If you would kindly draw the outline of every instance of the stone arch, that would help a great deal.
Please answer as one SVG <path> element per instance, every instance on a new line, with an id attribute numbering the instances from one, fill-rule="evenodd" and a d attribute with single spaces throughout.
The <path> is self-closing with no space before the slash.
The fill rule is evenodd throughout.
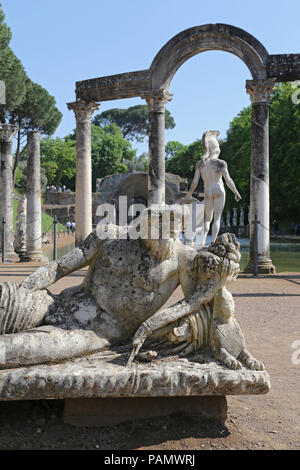
<path id="1" fill-rule="evenodd" d="M 265 79 L 267 76 L 266 68 L 269 55 L 264 46 L 254 37 L 242 29 L 233 26 L 222 24 L 208 24 L 187 29 L 178 34 L 165 44 L 155 57 L 150 68 L 152 75 L 152 87 L 154 91 L 161 88 L 168 88 L 175 73 L 182 64 L 191 57 L 201 52 L 212 50 L 217 50 L 230 52 L 240 58 L 248 68 L 251 74 L 253 79 Z"/>

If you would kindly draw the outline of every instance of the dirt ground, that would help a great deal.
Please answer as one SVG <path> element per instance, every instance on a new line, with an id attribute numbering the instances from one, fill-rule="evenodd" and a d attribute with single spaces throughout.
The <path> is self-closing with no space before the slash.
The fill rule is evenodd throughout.
<path id="1" fill-rule="evenodd" d="M 243 275 L 230 287 L 236 301 L 236 315 L 246 337 L 248 348 L 254 355 L 264 362 L 271 378 L 272 388 L 268 394 L 255 396 L 228 396 L 228 418 L 225 427 L 212 422 L 188 417 L 179 414 L 168 418 L 156 418 L 121 424 L 117 426 L 97 428 L 77 428 L 63 423 L 63 401 L 56 400 L 23 402 L 0 402 L 0 449 L 92 449 L 115 450 L 123 449 L 178 450 L 184 451 L 199 449 L 300 449 L 300 410 L 299 379 L 300 365 L 293 364 L 292 359 L 293 352 L 292 343 L 300 338 L 300 274 L 281 273 L 283 274 L 266 278 L 254 278 Z M 9 265 L 0 265 L 0 282 L 6 280 L 15 281 L 20 280 L 35 269 L 35 265 L 27 264 Z M 53 292 L 58 292 L 63 288 L 80 283 L 85 273 L 84 270 L 73 274 L 60 281 L 52 288 Z M 181 290 L 177 289 L 168 303 L 173 303 L 182 297 Z"/>

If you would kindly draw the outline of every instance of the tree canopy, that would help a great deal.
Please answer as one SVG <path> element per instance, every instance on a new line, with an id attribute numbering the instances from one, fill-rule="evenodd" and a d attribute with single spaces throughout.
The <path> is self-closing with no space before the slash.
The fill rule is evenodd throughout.
<path id="1" fill-rule="evenodd" d="M 93 124 L 103 127 L 109 124 L 114 123 L 121 128 L 123 138 L 132 141 L 142 142 L 146 138 L 149 123 L 148 114 L 148 105 L 137 105 L 126 109 L 115 108 L 107 110 L 95 116 L 93 120 Z M 170 112 L 166 109 L 165 116 L 165 129 L 173 129 L 175 126 L 175 122 Z"/>
<path id="2" fill-rule="evenodd" d="M 11 31 L 4 21 L 5 17 L 2 9 L 2 5 L 0 2 L 0 59 L 2 54 L 2 53 L 8 46 L 10 42 L 11 38 Z"/>
<path id="3" fill-rule="evenodd" d="M 15 177 L 16 168 L 19 162 L 20 156 L 26 149 L 26 145 L 21 149 L 28 130 L 39 130 L 42 134 L 47 135 L 53 134 L 61 121 L 62 115 L 56 107 L 55 99 L 42 86 L 31 81 L 27 76 L 22 64 L 9 47 L 11 36 L 10 30 L 4 22 L 4 15 L 0 2 L 0 80 L 4 81 L 6 89 L 6 103 L 1 105 L 0 110 L 0 121 L 15 124 L 20 128 L 17 135 L 17 146 L 13 172 Z"/>
<path id="4" fill-rule="evenodd" d="M 120 173 L 128 171 L 128 163 L 134 160 L 136 156 L 136 151 L 132 148 L 131 143 L 124 139 L 120 128 L 114 123 L 101 127 L 92 124 L 91 131 L 92 138 L 91 143 L 92 171 L 92 176 L 93 188 L 95 188 L 96 179 L 115 173 Z M 75 146 L 76 137 L 76 129 L 73 133 L 65 137 L 65 142 L 72 141 Z"/>
<path id="5" fill-rule="evenodd" d="M 184 145 L 179 142 L 175 141 L 170 141 L 166 146 L 166 171 L 172 173 L 177 174 L 183 177 L 189 178 L 193 178 L 196 163 L 200 158 L 204 151 L 201 138 L 199 139 L 189 145 Z"/>

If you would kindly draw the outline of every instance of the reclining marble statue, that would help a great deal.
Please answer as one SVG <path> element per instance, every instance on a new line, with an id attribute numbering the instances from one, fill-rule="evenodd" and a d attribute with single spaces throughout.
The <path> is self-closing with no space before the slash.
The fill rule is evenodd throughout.
<path id="1" fill-rule="evenodd" d="M 240 259 L 239 244 L 232 234 L 222 234 L 208 247 L 198 251 L 191 247 L 183 245 L 179 239 L 180 230 L 174 221 L 182 218 L 182 207 L 174 205 L 145 209 L 137 223 L 147 227 L 149 235 L 144 238 L 117 237 L 104 239 L 92 232 L 81 245 L 56 261 L 46 263 L 18 284 L 7 282 L 0 284 L 0 345 L 6 349 L 6 361 L 0 365 L 1 369 L 58 361 L 89 354 L 109 348 L 130 345 L 133 337 L 132 347 L 128 349 L 127 365 L 131 366 L 136 357 L 143 354 L 140 350 L 145 342 L 144 349 L 152 351 L 156 343 L 163 349 L 153 350 L 150 356 L 155 357 L 161 353 L 185 356 L 206 346 L 215 359 L 232 369 L 238 369 L 246 365 L 249 369 L 264 370 L 264 365 L 247 351 L 244 336 L 235 318 L 233 298 L 225 285 L 237 277 Z M 81 285 L 65 289 L 56 296 L 47 289 L 62 277 L 88 266 L 88 271 Z M 171 307 L 160 310 L 173 292 L 181 284 L 185 298 Z M 170 219 L 170 236 L 164 239 L 162 235 L 162 218 L 165 214 Z M 153 220 L 158 220 L 158 237 L 152 237 Z M 105 230 L 111 230 L 120 235 L 122 227 L 106 225 Z"/>
<path id="2" fill-rule="evenodd" d="M 225 203 L 225 191 L 223 181 L 223 177 L 230 190 L 234 193 L 236 202 L 242 199 L 234 183 L 229 174 L 227 163 L 223 160 L 219 159 L 220 151 L 220 146 L 217 138 L 221 133 L 218 131 L 206 131 L 203 135 L 202 141 L 205 152 L 201 159 L 197 162 L 194 177 L 189 191 L 187 196 L 191 197 L 198 185 L 200 177 L 202 177 L 204 184 L 204 222 L 199 244 L 201 246 L 205 245 L 206 239 L 213 219 L 211 242 L 215 242 L 220 229 L 221 218 Z"/>

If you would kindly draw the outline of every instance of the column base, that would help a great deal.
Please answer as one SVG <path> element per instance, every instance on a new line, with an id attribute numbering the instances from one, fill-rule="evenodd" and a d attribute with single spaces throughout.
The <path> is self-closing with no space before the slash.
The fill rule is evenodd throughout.
<path id="1" fill-rule="evenodd" d="M 32 251 L 30 252 L 26 252 L 26 254 L 22 257 L 22 261 L 24 262 L 28 262 L 32 261 L 37 262 L 47 262 L 50 260 L 41 252 L 43 251 Z"/>
<path id="2" fill-rule="evenodd" d="M 18 258 L 18 254 L 14 251 L 8 250 L 6 250 L 5 255 L 6 255 L 5 257 L 10 259 L 14 258 L 12 259 L 16 259 Z"/>
<path id="3" fill-rule="evenodd" d="M 276 269 L 274 265 L 272 264 L 272 260 L 267 258 L 263 258 L 265 259 L 258 259 L 257 270 L 258 274 L 263 274 L 267 275 L 276 274 Z M 244 273 L 249 274 L 254 274 L 254 260 L 250 259 L 247 265 L 244 270 Z"/>
<path id="4" fill-rule="evenodd" d="M 64 422 L 76 426 L 86 426 L 95 427 L 100 426 L 115 425 L 123 422 L 162 416 L 168 416 L 178 412 L 195 417 L 213 419 L 224 425 L 227 418 L 227 403 L 226 396 L 197 396 L 175 397 L 153 397 L 99 398 L 77 399 L 69 399 L 65 400 L 64 413 Z"/>

